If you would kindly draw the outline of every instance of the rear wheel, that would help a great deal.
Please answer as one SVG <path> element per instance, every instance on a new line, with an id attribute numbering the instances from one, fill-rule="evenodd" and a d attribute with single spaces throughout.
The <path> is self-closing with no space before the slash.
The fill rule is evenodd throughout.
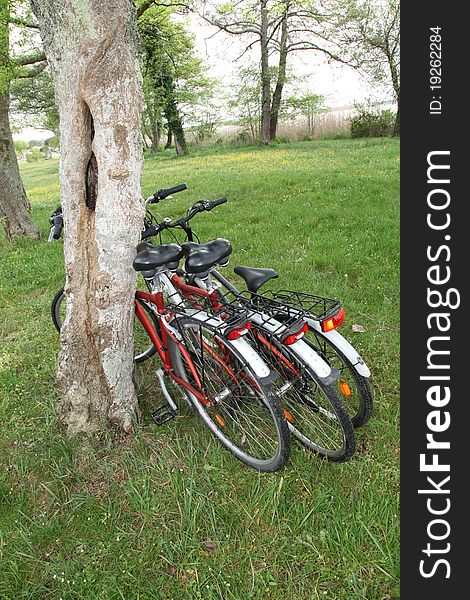
<path id="1" fill-rule="evenodd" d="M 288 458 L 290 443 L 289 431 L 281 408 L 275 397 L 257 377 L 250 366 L 232 345 L 221 336 L 206 326 L 188 317 L 178 317 L 172 321 L 172 326 L 179 330 L 184 340 L 183 349 L 170 339 L 168 343 L 170 355 L 175 374 L 188 383 L 203 396 L 204 400 L 185 390 L 187 396 L 204 422 L 221 443 L 241 461 L 258 471 L 275 471 L 282 467 Z"/>
<path id="2" fill-rule="evenodd" d="M 280 377 L 275 383 L 275 392 L 278 397 L 292 433 L 308 448 L 333 462 L 342 462 L 351 458 L 355 448 L 355 437 L 354 430 L 346 409 L 332 386 L 324 384 L 312 369 L 301 361 L 294 350 L 284 345 L 276 337 L 270 337 L 261 330 L 254 330 L 252 334 L 257 342 L 257 349 L 271 368 L 278 372 Z"/>
<path id="3" fill-rule="evenodd" d="M 340 375 L 334 385 L 343 403 L 347 409 L 353 425 L 356 429 L 365 424 L 371 418 L 373 410 L 373 398 L 371 389 L 368 378 L 360 375 L 355 368 L 353 364 L 328 338 L 310 327 L 303 340 L 308 344 L 333 368 L 340 371 Z"/>
<path id="4" fill-rule="evenodd" d="M 135 318 L 134 331 L 134 361 L 137 363 L 143 362 L 155 354 L 156 350 L 149 338 L 147 333 L 140 322 L 139 319 Z M 66 313 L 66 299 L 63 287 L 55 294 L 51 307 L 51 315 L 54 325 L 59 332 L 65 319 Z M 159 324 L 158 320 L 151 308 L 150 304 L 142 300 L 138 300 L 142 308 L 158 333 Z"/>

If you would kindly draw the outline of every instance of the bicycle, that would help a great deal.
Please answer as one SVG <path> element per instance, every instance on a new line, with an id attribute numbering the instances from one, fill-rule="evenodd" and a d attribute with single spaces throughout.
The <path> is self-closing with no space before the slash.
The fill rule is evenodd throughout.
<path id="1" fill-rule="evenodd" d="M 331 384 L 335 380 L 336 374 L 318 353 L 300 340 L 307 327 L 298 310 L 289 321 L 279 322 L 274 319 L 275 315 L 260 311 L 249 298 L 245 298 L 240 294 L 228 301 L 224 295 L 220 296 L 217 288 L 207 283 L 216 265 L 226 265 L 232 248 L 227 240 L 218 238 L 202 245 L 189 242 L 181 244 L 186 256 L 185 270 L 179 270 L 180 275 L 190 280 L 192 285 L 207 292 L 209 301 L 205 305 L 206 310 L 220 314 L 219 299 L 231 305 L 242 303 L 249 312 L 249 317 L 253 326 L 248 335 L 264 359 L 279 376 L 274 385 L 292 433 L 309 448 L 332 461 L 345 461 L 353 455 L 355 443 L 353 428 L 347 413 Z M 145 239 L 161 233 L 164 229 L 181 228 L 189 238 L 193 235 L 189 222 L 195 215 L 227 201 L 223 198 L 214 202 L 202 201 L 191 207 L 186 217 L 173 222 L 168 219 L 154 225 L 142 234 Z M 190 296 L 194 287 L 186 286 L 184 294 L 190 305 L 195 300 Z M 331 300 L 330 310 L 325 311 L 325 318 L 335 311 L 339 303 Z"/>
<path id="2" fill-rule="evenodd" d="M 176 414 L 177 407 L 166 385 L 165 376 L 171 380 L 219 441 L 241 461 L 259 471 L 275 471 L 282 467 L 288 459 L 290 444 L 289 430 L 279 403 L 272 390 L 273 372 L 243 337 L 251 327 L 245 310 L 229 305 L 224 306 L 224 320 L 199 309 L 188 309 L 182 298 L 185 285 L 175 273 L 184 251 L 177 244 L 164 244 L 150 250 L 141 248 L 133 263 L 134 269 L 142 274 L 149 284 L 150 292 L 137 291 L 135 301 L 136 317 L 148 336 L 153 347 L 160 357 L 163 366 L 156 374 L 167 402 L 151 414 L 156 423 L 164 423 Z M 203 299 L 209 294 L 195 287 L 190 293 Z"/>
<path id="3" fill-rule="evenodd" d="M 344 318 L 344 313 L 339 306 L 336 315 L 332 315 L 330 319 L 319 319 L 314 310 L 325 301 L 333 301 L 315 295 L 289 290 L 281 290 L 277 292 L 267 291 L 262 301 L 266 308 L 269 298 L 276 301 L 272 307 L 277 308 L 275 317 L 280 321 L 288 321 L 294 314 L 303 315 L 307 328 L 304 332 L 303 341 L 308 345 L 339 375 L 331 385 L 335 386 L 355 428 L 361 427 L 371 418 L 373 410 L 373 393 L 369 382 L 370 371 L 360 354 L 337 330 Z M 154 223 L 143 232 L 143 240 L 152 237 L 170 228 L 179 227 L 184 231 L 187 241 L 193 243 L 192 248 L 197 248 L 194 244 L 194 233 L 189 222 L 197 213 L 212 209 L 216 205 L 203 201 L 190 208 L 186 217 L 173 222 L 167 219 L 159 223 Z M 233 271 L 247 284 L 248 299 L 254 300 L 261 288 L 280 275 L 273 269 L 260 269 L 238 265 Z M 215 268 L 211 270 L 211 275 L 233 299 L 237 298 L 247 302 L 242 293 Z"/>
<path id="4" fill-rule="evenodd" d="M 323 311 L 323 319 L 305 312 L 300 304 L 294 311 L 292 304 L 288 305 L 255 293 L 263 284 L 278 276 L 273 269 L 252 269 L 248 267 L 236 267 L 234 272 L 246 277 L 249 293 L 247 298 L 231 284 L 215 269 L 215 265 L 211 265 L 206 280 L 213 274 L 232 296 L 231 303 L 235 300 L 251 309 L 250 317 L 257 326 L 250 334 L 252 341 L 256 342 L 258 351 L 268 363 L 281 374 L 278 394 L 282 396 L 284 410 L 290 429 L 305 445 L 332 460 L 346 460 L 352 456 L 354 449 L 354 436 L 348 416 L 341 401 L 331 389 L 332 384 L 348 399 L 352 397 L 351 389 L 359 396 L 358 409 L 352 416 L 354 425 L 358 426 L 358 415 L 364 423 L 364 411 L 372 406 L 366 403 L 367 398 L 358 386 L 350 385 L 345 379 L 344 370 L 351 369 L 352 365 L 346 364 L 347 358 L 336 349 L 328 354 L 318 346 L 322 335 L 316 331 L 326 325 L 329 331 L 339 325 L 344 314 L 338 302 L 308 294 L 302 294 L 303 298 L 322 303 L 330 302 L 330 311 Z M 193 240 L 194 234 L 189 222 L 198 213 L 228 201 L 224 198 L 213 202 L 201 201 L 190 208 L 186 217 L 173 222 L 166 218 L 160 223 L 148 220 L 141 239 L 150 238 L 168 229 L 179 228 L 183 230 L 188 240 Z M 317 412 L 317 422 L 320 415 L 334 424 L 342 434 L 341 443 L 318 444 L 319 434 L 307 433 L 315 425 L 312 421 L 312 411 Z M 279 340 L 266 323 L 266 313 L 272 323 L 276 323 L 275 329 L 278 333 L 290 330 L 296 321 L 303 329 L 299 337 L 305 338 L 288 351 L 283 340 Z M 151 345 L 140 354 L 136 352 L 136 361 L 144 360 L 154 354 L 155 350 Z M 198 249 L 207 252 L 207 246 L 190 243 L 185 245 L 186 254 Z M 194 274 L 189 276 L 199 287 L 206 289 L 206 283 Z M 305 398 L 308 392 L 314 395 L 314 400 L 307 404 Z M 317 336 L 315 345 L 308 337 L 311 331 Z M 334 368 L 333 357 L 339 357 L 339 369 Z M 332 346 L 324 333 L 323 344 Z M 210 293 L 221 294 L 216 285 Z M 259 310 L 259 304 L 262 299 L 264 315 Z M 293 394 L 297 395 L 295 401 L 289 399 Z M 303 415 L 299 414 L 299 405 L 303 410 Z M 302 377 L 298 374 L 302 364 Z M 347 407 L 351 413 L 352 402 Z M 294 333 L 292 343 L 297 341 Z M 298 296 L 301 292 L 290 292 Z M 188 276 L 183 270 L 180 275 Z M 294 323 L 289 323 L 293 315 Z M 145 248 L 145 242 L 139 246 Z M 284 294 L 283 301 L 288 300 Z M 307 425 L 299 427 L 302 422 Z M 262 329 L 262 334 L 256 331 Z"/>

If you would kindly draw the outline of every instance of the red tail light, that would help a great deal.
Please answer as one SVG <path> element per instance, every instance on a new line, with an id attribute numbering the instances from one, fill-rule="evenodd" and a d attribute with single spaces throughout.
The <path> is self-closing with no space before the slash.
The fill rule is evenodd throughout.
<path id="1" fill-rule="evenodd" d="M 340 326 L 343 322 L 345 317 L 344 309 L 345 308 L 341 307 L 337 314 L 329 318 L 321 323 L 321 328 L 323 332 L 328 332 L 333 330 Z"/>
<path id="2" fill-rule="evenodd" d="M 244 335 L 250 330 L 251 326 L 251 322 L 249 321 L 242 326 L 238 328 L 234 328 L 228 331 L 225 335 L 226 338 L 230 340 L 235 340 Z"/>
<path id="3" fill-rule="evenodd" d="M 301 329 L 297 332 L 288 336 L 282 340 L 283 344 L 286 345 L 290 345 L 301 339 L 308 330 L 308 326 L 305 322 Z"/>

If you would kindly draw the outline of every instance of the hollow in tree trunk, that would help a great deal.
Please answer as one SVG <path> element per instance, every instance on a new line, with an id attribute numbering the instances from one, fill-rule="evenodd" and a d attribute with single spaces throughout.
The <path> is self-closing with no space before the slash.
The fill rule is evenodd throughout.
<path id="1" fill-rule="evenodd" d="M 39 22 L 46 53 L 53 72 L 61 125 L 61 156 L 60 173 L 61 197 L 65 226 L 64 250 L 66 275 L 67 314 L 62 328 L 58 375 L 63 392 L 58 414 L 70 434 L 95 432 L 110 422 L 130 433 L 138 408 L 132 377 L 134 308 L 133 301 L 137 277 L 131 266 L 142 223 L 144 208 L 140 190 L 140 179 L 142 160 L 141 123 L 141 86 L 138 63 L 137 37 L 133 4 L 125 0 L 116 0 L 104 3 L 99 0 L 82 0 L 79 11 L 75 0 L 33 0 L 32 5 Z"/>

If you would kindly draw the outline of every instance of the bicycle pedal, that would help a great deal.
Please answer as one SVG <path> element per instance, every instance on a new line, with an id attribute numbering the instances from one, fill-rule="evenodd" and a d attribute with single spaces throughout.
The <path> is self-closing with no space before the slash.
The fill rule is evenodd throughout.
<path id="1" fill-rule="evenodd" d="M 162 425 L 172 419 L 176 416 L 176 412 L 167 404 L 163 404 L 159 406 L 149 414 L 156 425 Z"/>

